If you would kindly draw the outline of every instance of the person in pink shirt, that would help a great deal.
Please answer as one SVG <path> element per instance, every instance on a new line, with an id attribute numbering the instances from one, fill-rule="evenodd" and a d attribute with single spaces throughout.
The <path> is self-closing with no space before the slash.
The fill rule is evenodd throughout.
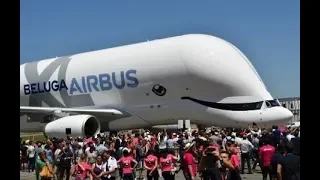
<path id="1" fill-rule="evenodd" d="M 93 145 L 94 141 L 91 139 L 93 138 L 87 137 L 89 138 L 84 138 L 83 141 L 87 149 L 88 146 L 89 148 L 89 144 L 92 143 Z"/>
<path id="2" fill-rule="evenodd" d="M 238 146 L 234 146 L 234 150 L 233 150 L 236 155 L 237 153 L 238 157 L 240 153 L 240 148 L 239 150 Z"/>
<path id="3" fill-rule="evenodd" d="M 87 179 L 87 173 L 90 172 L 88 173 L 92 174 L 92 171 L 90 165 L 86 163 L 86 158 L 84 154 L 83 153 L 80 157 L 79 161 L 77 163 L 74 167 L 73 172 L 71 173 L 75 178 L 75 180 L 83 180 Z"/>
<path id="4" fill-rule="evenodd" d="M 124 180 L 133 180 L 133 169 L 135 169 L 138 163 L 137 162 L 137 161 L 132 158 L 129 153 L 130 153 L 130 150 L 127 148 L 123 148 L 122 152 L 123 156 L 118 161 L 122 169 L 123 179 Z M 132 168 L 132 164 L 134 164 L 133 166 Z"/>
<path id="5" fill-rule="evenodd" d="M 174 164 L 173 164 L 176 159 L 177 161 L 177 157 L 174 156 L 170 154 L 169 155 L 167 150 L 163 150 L 161 153 L 161 156 L 159 162 L 162 174 L 162 176 L 164 179 L 165 180 L 173 180 L 175 179 L 175 175 L 173 170 Z"/>
<path id="6" fill-rule="evenodd" d="M 263 178 L 263 180 L 266 180 L 269 173 L 269 177 L 270 179 L 272 178 L 271 169 L 271 160 L 273 155 L 275 151 L 275 149 L 274 147 L 269 144 L 271 144 L 268 139 L 266 139 L 263 141 L 263 145 L 259 150 L 260 164 L 262 172 Z"/>
<path id="7" fill-rule="evenodd" d="M 139 134 L 135 134 L 135 137 L 133 139 L 134 144 L 138 144 L 139 140 Z"/>
<path id="8" fill-rule="evenodd" d="M 150 148 L 154 149 L 157 142 L 156 143 L 156 138 L 152 135 L 150 139 Z"/>
<path id="9" fill-rule="evenodd" d="M 149 180 L 153 180 L 151 179 L 157 180 L 159 179 L 159 175 L 157 170 L 158 164 L 158 159 L 155 155 L 155 154 L 153 150 L 149 150 L 147 153 L 147 155 L 144 159 L 144 168 L 147 169 L 147 179 Z"/>
<path id="10" fill-rule="evenodd" d="M 240 164 L 239 151 L 236 145 L 235 144 L 231 144 L 229 148 L 230 154 L 231 154 L 230 161 L 234 168 L 231 172 L 231 176 L 234 177 L 236 178 L 234 179 L 241 179 L 240 176 Z"/>
<path id="11" fill-rule="evenodd" d="M 232 165 L 236 168 L 234 169 L 239 169 L 240 165 L 240 160 L 238 155 L 239 151 L 237 147 L 233 144 L 230 146 L 231 158 L 231 160 L 230 158 Z"/>

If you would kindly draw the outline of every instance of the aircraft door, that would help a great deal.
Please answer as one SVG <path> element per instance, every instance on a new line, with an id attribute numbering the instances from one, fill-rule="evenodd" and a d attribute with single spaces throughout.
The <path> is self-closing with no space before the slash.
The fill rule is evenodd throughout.
<path id="1" fill-rule="evenodd" d="M 263 114 L 265 111 L 264 107 L 263 109 L 260 110 L 259 115 L 259 122 L 262 122 L 263 120 Z"/>

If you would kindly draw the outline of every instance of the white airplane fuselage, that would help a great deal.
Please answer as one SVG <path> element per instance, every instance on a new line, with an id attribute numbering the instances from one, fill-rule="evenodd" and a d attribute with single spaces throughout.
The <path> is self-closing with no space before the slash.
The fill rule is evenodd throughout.
<path id="1" fill-rule="evenodd" d="M 122 118 L 99 118 L 101 125 L 101 130 L 114 130 L 140 128 L 166 124 L 176 124 L 179 119 L 190 119 L 192 124 L 211 125 L 229 127 L 246 127 L 254 122 L 262 126 L 268 126 L 288 123 L 292 117 L 292 113 L 280 105 L 270 94 L 256 71 L 248 59 L 233 45 L 217 37 L 206 35 L 192 34 L 113 48 L 61 57 L 23 64 L 20 67 L 20 106 L 42 107 L 103 109 L 111 108 L 126 112 Z M 21 116 L 21 131 L 41 131 L 45 124 L 34 120 L 29 122 L 25 116 Z"/>

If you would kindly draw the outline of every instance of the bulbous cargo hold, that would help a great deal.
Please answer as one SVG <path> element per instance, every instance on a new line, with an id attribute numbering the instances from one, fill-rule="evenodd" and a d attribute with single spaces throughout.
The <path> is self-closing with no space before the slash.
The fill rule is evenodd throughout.
<path id="1" fill-rule="evenodd" d="M 255 122 L 263 127 L 286 123 L 291 119 L 292 113 L 279 105 L 278 101 L 271 96 L 254 67 L 244 54 L 232 44 L 218 37 L 201 34 L 189 34 L 145 42 L 49 59 L 20 65 L 20 112 L 39 114 L 44 106 L 48 106 L 50 113 L 60 108 L 72 114 L 89 114 L 100 119 L 101 131 L 139 128 L 167 124 L 176 124 L 178 119 L 190 119 L 191 123 L 229 127 L 246 127 Z M 49 124 L 46 128 L 48 133 L 65 134 L 65 126 L 61 128 L 57 125 L 59 121 L 63 124 L 69 116 Z M 21 127 L 30 130 L 35 130 L 36 122 L 43 122 L 41 117 L 35 115 L 28 121 L 21 121 Z M 87 135 L 79 126 L 73 125 L 72 133 Z M 110 114 L 118 110 L 122 111 L 115 117 Z M 92 134 L 97 129 L 93 128 L 88 134 Z M 58 131 L 53 128 L 60 128 Z"/>

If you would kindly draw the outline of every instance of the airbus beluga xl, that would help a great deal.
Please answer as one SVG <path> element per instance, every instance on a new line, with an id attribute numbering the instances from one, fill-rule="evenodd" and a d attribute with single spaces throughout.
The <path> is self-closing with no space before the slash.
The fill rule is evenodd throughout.
<path id="1" fill-rule="evenodd" d="M 285 124 L 289 122 L 293 115 L 290 111 L 280 105 L 279 101 L 271 96 L 254 67 L 242 52 L 227 41 L 214 36 L 198 34 L 191 34 L 129 45 L 33 62 L 20 65 L 20 114 L 21 132 L 37 132 L 42 131 L 50 137 L 81 136 L 92 136 L 104 131 L 149 127 L 155 125 L 176 124 L 179 119 L 190 119 L 192 123 L 202 125 L 212 125 L 224 127 L 246 127 L 254 122 L 263 127 L 268 127 L 275 124 Z"/>

